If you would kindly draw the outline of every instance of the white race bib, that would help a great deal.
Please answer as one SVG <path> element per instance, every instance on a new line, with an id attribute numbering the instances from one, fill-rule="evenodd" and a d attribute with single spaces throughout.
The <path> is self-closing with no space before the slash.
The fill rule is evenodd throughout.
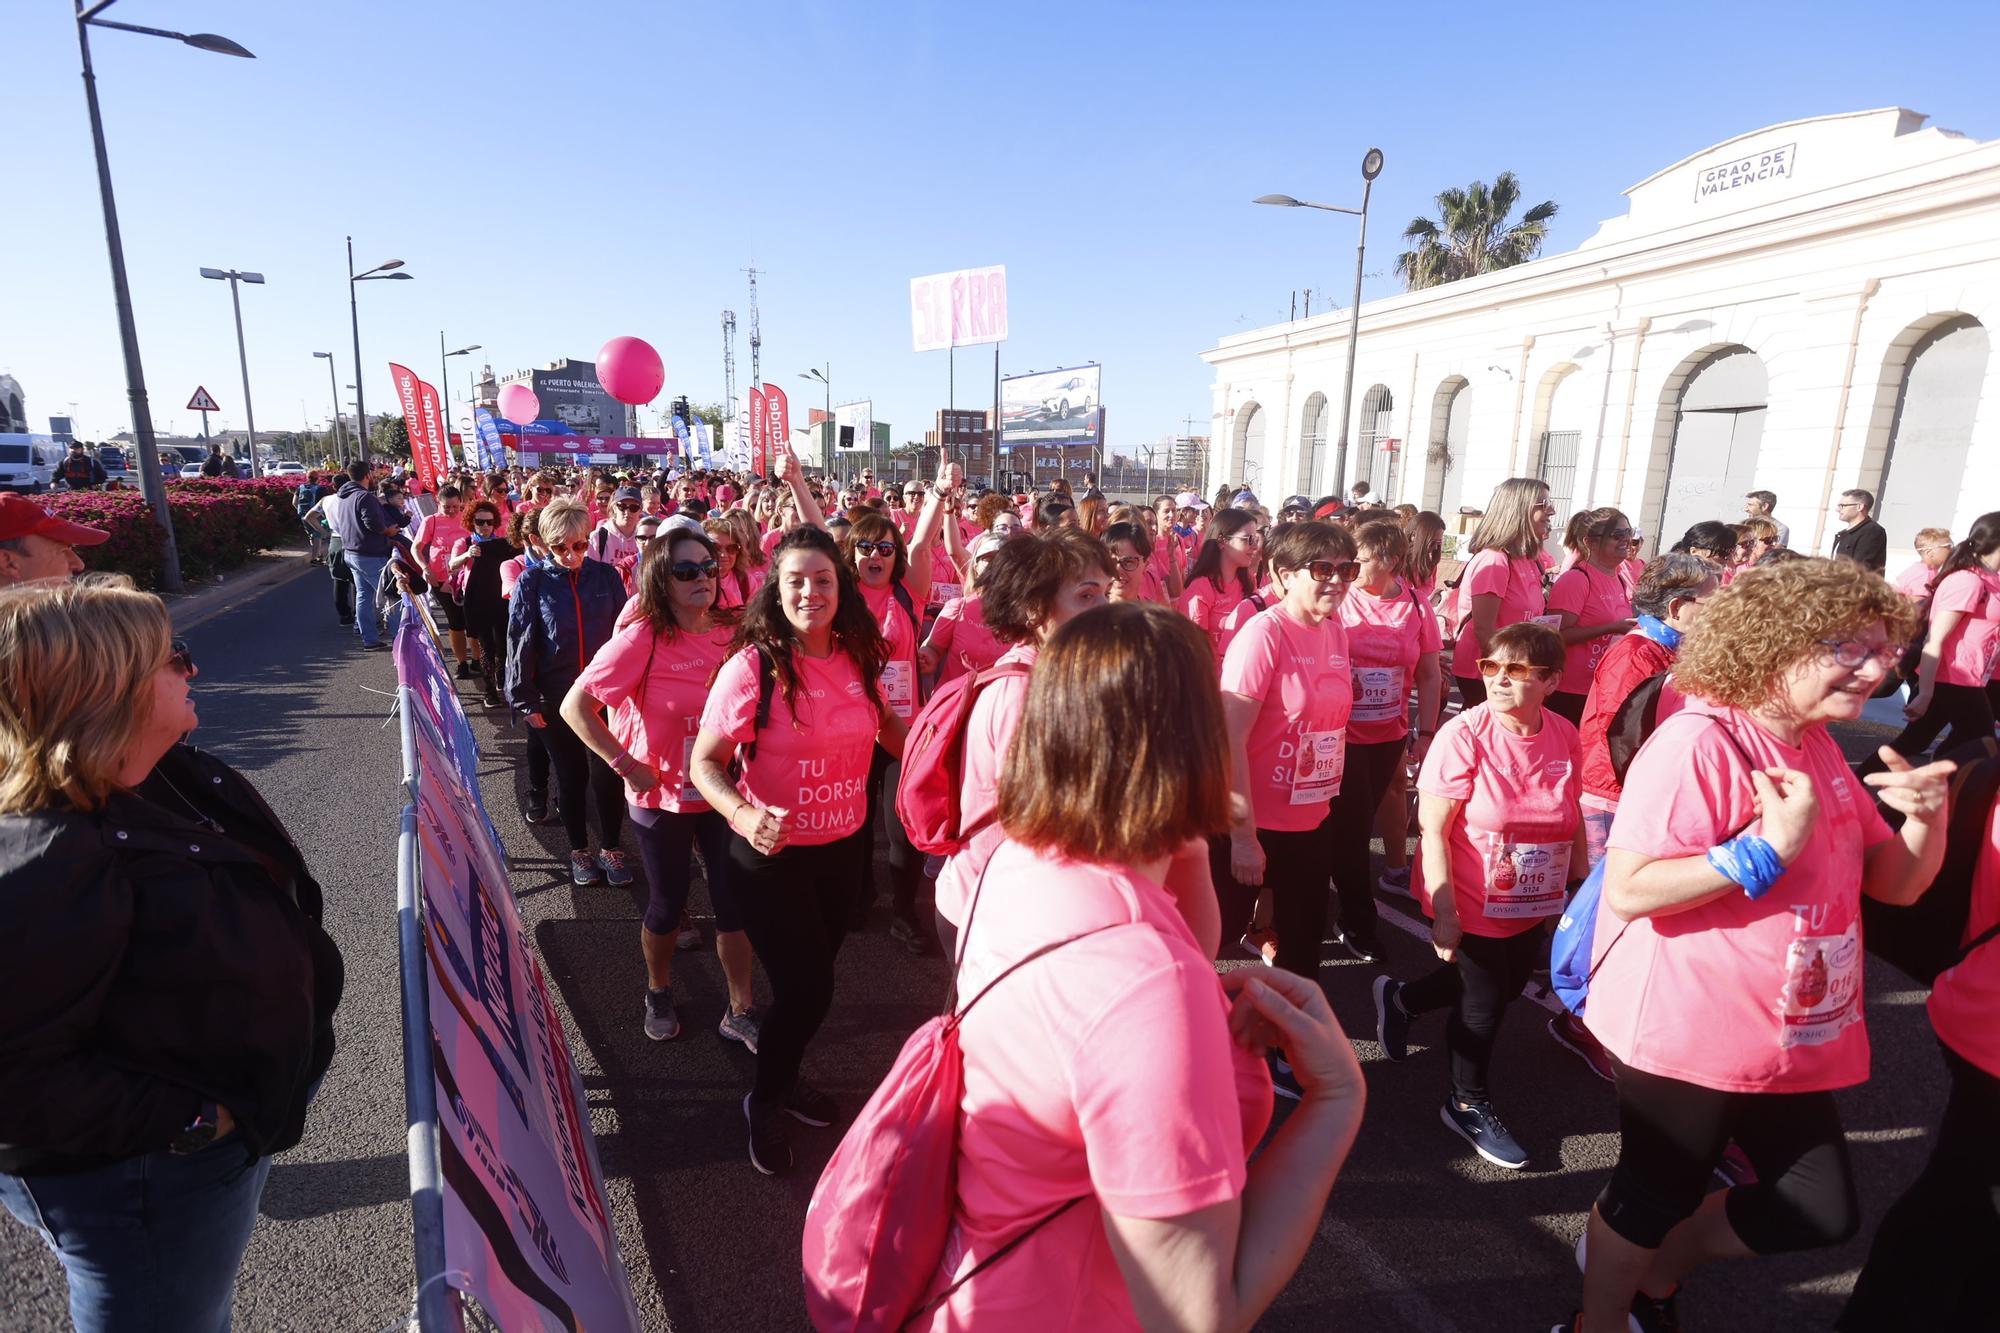
<path id="1" fill-rule="evenodd" d="M 680 796 L 680 803 L 684 806 L 691 804 L 705 804 L 705 800 L 691 781 L 692 753 L 697 737 L 693 733 L 684 738 L 682 749 L 681 766 L 683 784 Z M 691 732 L 696 728 L 697 719 L 690 717 L 689 725 Z"/>
<path id="2" fill-rule="evenodd" d="M 1574 841 L 1539 843 L 1516 842 L 1505 834 L 1486 831 L 1481 838 L 1485 880 L 1485 914 L 1492 919 L 1529 919 L 1560 915 L 1565 905 L 1567 874 Z"/>
<path id="3" fill-rule="evenodd" d="M 963 595 L 963 585 L 958 583 L 933 582 L 929 600 L 931 604 L 941 606 Z"/>
<path id="4" fill-rule="evenodd" d="M 1392 721 L 1406 716 L 1408 706 L 1404 667 L 1399 665 L 1382 667 L 1353 666 L 1352 671 L 1354 697 L 1350 719 L 1356 721 Z"/>
<path id="5" fill-rule="evenodd" d="M 1818 1045 L 1835 1040 L 1848 1024 L 1861 1020 L 1860 1001 L 1863 952 L 1857 922 L 1840 935 L 1800 935 L 1790 942 L 1786 959 L 1786 977 L 1780 1001 L 1781 1047 Z"/>
<path id="6" fill-rule="evenodd" d="M 890 707 L 899 717 L 910 718 L 914 716 L 914 676 L 912 666 L 908 661 L 892 660 L 884 664 L 880 680 L 883 697 Z"/>
<path id="7" fill-rule="evenodd" d="M 1290 799 L 1291 805 L 1308 805 L 1331 799 L 1339 793 L 1345 762 L 1345 731 L 1341 730 L 1304 732 L 1297 739 Z"/>
<path id="8" fill-rule="evenodd" d="M 1560 634 L 1562 627 L 1562 617 L 1560 613 L 1552 613 L 1528 618 L 1530 623 L 1544 625 Z"/>

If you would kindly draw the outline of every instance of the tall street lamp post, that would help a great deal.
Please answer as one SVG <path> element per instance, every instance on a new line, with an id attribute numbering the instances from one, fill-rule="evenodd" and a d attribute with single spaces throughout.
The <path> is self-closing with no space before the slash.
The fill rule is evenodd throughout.
<path id="1" fill-rule="evenodd" d="M 834 422 L 831 401 L 830 362 L 824 369 L 814 368 L 806 372 L 800 373 L 799 377 L 809 380 L 817 380 L 825 386 L 825 456 L 821 463 L 836 480 L 840 480 L 835 463 L 839 456 L 838 441 L 838 429 Z"/>
<path id="2" fill-rule="evenodd" d="M 369 460 L 369 430 L 365 407 L 365 374 L 362 369 L 358 324 L 358 305 L 356 300 L 355 283 L 366 280 L 407 280 L 415 276 L 401 270 L 405 261 L 393 259 L 359 274 L 354 271 L 352 240 L 350 236 L 346 238 L 350 289 L 350 306 L 354 356 L 357 374 L 356 399 L 359 440 L 359 456 L 364 462 Z"/>
<path id="3" fill-rule="evenodd" d="M 1358 209 L 1300 200 L 1287 195 L 1273 194 L 1258 197 L 1254 203 L 1277 206 L 1313 208 L 1359 216 L 1360 220 L 1356 267 L 1340 419 L 1340 427 L 1331 490 L 1337 494 L 1344 494 L 1349 442 L 1351 400 L 1358 339 L 1358 331 L 1366 240 L 1367 212 L 1373 181 L 1380 173 L 1385 158 L 1379 149 L 1370 148 L 1361 163 L 1364 182 L 1363 202 Z"/>
<path id="4" fill-rule="evenodd" d="M 440 392 L 446 395 L 447 403 L 444 405 L 448 419 L 448 362 L 449 357 L 466 356 L 483 348 L 478 344 L 469 345 L 455 351 L 446 352 L 444 332 L 440 331 L 441 376 L 439 386 Z"/>
<path id="5" fill-rule="evenodd" d="M 337 453 L 343 464 L 347 459 L 347 448 L 341 425 L 342 415 L 340 411 L 341 402 L 338 396 L 338 386 L 333 353 L 316 351 L 312 355 L 316 358 L 326 359 L 328 363 L 330 392 L 332 400 Z"/>
<path id="6" fill-rule="evenodd" d="M 201 276 L 206 279 L 225 280 L 229 283 L 239 351 L 239 364 L 242 378 L 252 472 L 252 476 L 261 477 L 264 473 L 258 455 L 250 386 L 247 369 L 247 359 L 238 292 L 238 282 L 261 285 L 266 281 L 260 273 L 216 269 L 204 267 L 200 269 Z"/>
<path id="7" fill-rule="evenodd" d="M 206 33 L 189 34 L 113 22 L 97 17 L 116 0 L 76 1 L 75 17 L 113 285 L 135 441 L 140 461 L 141 484 L 161 533 L 160 591 L 177 592 L 183 589 L 178 549 L 159 459 L 134 318 L 88 35 L 91 26 L 169 38 L 201 50 L 252 59 L 254 54 L 228 38 Z"/>

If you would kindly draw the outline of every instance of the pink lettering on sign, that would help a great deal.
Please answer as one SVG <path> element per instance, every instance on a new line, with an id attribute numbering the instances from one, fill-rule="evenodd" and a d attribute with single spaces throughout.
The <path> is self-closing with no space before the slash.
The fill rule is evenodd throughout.
<path id="1" fill-rule="evenodd" d="M 911 302 L 913 350 L 926 351 L 1003 341 L 1008 335 L 1005 266 L 961 270 L 912 279 Z"/>

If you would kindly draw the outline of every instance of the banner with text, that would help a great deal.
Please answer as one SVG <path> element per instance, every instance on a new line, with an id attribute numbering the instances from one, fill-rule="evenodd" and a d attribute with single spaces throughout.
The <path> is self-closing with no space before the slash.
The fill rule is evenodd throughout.
<path id="1" fill-rule="evenodd" d="M 475 409 L 475 425 L 478 454 L 478 465 L 481 470 L 503 470 L 507 465 L 505 450 L 498 422 L 487 408 L 482 406 Z"/>
<path id="2" fill-rule="evenodd" d="M 434 492 L 438 484 L 434 456 L 428 443 L 423 437 L 425 425 L 421 380 L 408 368 L 396 363 L 388 363 L 403 417 L 411 453 L 412 465 L 421 489 Z"/>
<path id="3" fill-rule="evenodd" d="M 1008 315 L 1005 265 L 942 273 L 911 279 L 910 292 L 914 351 L 921 352 L 1005 341 L 1008 336 Z"/>
<path id="4" fill-rule="evenodd" d="M 766 451 L 766 401 L 761 388 L 752 387 L 749 392 L 749 445 L 751 457 L 750 469 L 754 475 L 769 477 L 769 462 Z"/>
<path id="5" fill-rule="evenodd" d="M 528 943 L 508 880 L 504 852 L 479 796 L 479 756 L 452 680 L 433 636 L 407 616 L 394 648 L 415 748 L 418 861 L 443 1192 L 446 1271 L 453 1285 L 479 1304 L 501 1329 L 572 1333 L 638 1329 L 640 1323 L 604 1200 L 603 1177 L 583 1092 L 538 956 Z"/>
<path id="6" fill-rule="evenodd" d="M 764 385 L 766 434 L 767 438 L 766 456 L 773 466 L 780 452 L 791 450 L 787 396 L 783 390 L 774 385 Z"/>

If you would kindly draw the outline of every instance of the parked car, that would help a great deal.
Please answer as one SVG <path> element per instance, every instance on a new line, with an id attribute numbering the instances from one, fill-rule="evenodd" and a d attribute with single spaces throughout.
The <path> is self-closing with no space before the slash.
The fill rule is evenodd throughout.
<path id="1" fill-rule="evenodd" d="M 180 478 L 186 480 L 197 480 L 202 478 L 202 463 L 188 463 L 181 467 L 179 473 Z"/>
<path id="2" fill-rule="evenodd" d="M 117 446 L 105 445 L 99 447 L 97 453 L 99 461 L 106 471 L 107 479 L 129 482 L 133 479 L 133 460 L 126 450 Z"/>
<path id="3" fill-rule="evenodd" d="M 49 436 L 20 433 L 0 433 L 0 489 L 38 494 L 49 489 L 55 482 L 58 471 L 67 453 L 66 446 Z"/>
<path id="4" fill-rule="evenodd" d="M 309 471 L 301 461 L 283 460 L 275 463 L 266 468 L 267 475 L 274 476 L 296 476 L 303 477 Z"/>

